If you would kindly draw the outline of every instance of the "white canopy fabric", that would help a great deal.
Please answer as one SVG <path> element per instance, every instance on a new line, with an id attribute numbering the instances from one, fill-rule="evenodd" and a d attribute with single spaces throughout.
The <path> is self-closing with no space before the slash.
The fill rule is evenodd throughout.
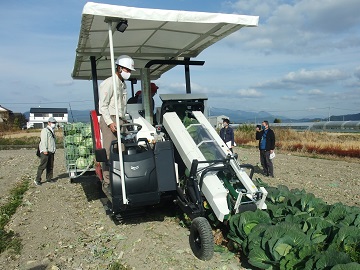
<path id="1" fill-rule="evenodd" d="M 151 60 L 181 60 L 198 56 L 200 52 L 218 41 L 243 27 L 258 26 L 258 16 L 251 16 L 231 14 L 211 13 L 141 8 L 128 7 L 88 2 L 84 7 L 82 14 L 81 27 L 72 76 L 75 79 L 81 79 L 88 80 L 92 79 L 91 71 L 90 56 L 94 56 L 96 60 L 97 74 L 99 81 L 111 76 L 111 70 L 109 40 L 109 27 L 107 21 L 112 21 L 114 52 L 115 59 L 119 56 L 125 54 L 130 56 L 134 59 L 136 72 L 132 73 L 131 78 L 140 78 L 140 70 Z M 153 81 L 174 66 L 171 65 L 153 65 L 150 69 L 150 76 Z M 128 20 L 128 26 L 125 32 L 121 33 L 116 30 L 117 22 L 121 19 Z"/>

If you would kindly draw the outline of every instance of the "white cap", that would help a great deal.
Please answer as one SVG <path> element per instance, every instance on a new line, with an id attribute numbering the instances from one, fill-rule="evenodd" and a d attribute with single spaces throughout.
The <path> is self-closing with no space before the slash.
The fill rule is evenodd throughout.
<path id="1" fill-rule="evenodd" d="M 54 117 L 50 117 L 48 120 L 48 122 L 55 123 L 57 122 L 55 118 Z"/>

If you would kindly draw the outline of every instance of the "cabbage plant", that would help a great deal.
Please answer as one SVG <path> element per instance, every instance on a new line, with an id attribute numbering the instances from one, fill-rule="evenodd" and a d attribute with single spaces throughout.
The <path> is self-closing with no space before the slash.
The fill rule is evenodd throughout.
<path id="1" fill-rule="evenodd" d="M 239 247 L 244 255 L 246 255 L 250 264 L 260 269 L 309 270 L 317 269 L 322 270 L 360 269 L 360 208 L 348 206 L 339 203 L 332 205 L 327 204 L 312 194 L 299 189 L 289 190 L 285 185 L 276 187 L 266 187 L 269 193 L 267 197 L 268 211 L 257 210 L 253 212 L 245 212 L 234 215 L 230 218 L 228 238 L 235 243 L 234 247 Z"/>

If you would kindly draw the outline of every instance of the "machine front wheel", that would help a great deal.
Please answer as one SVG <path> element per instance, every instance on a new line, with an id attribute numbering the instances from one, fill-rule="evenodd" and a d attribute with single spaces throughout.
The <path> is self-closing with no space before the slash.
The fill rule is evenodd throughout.
<path id="1" fill-rule="evenodd" d="M 213 257 L 214 249 L 214 240 L 211 227 L 209 223 L 206 218 L 200 217 L 196 217 L 192 222 L 190 229 L 190 234 L 189 238 L 190 246 L 195 256 L 201 260 L 209 260 Z"/>

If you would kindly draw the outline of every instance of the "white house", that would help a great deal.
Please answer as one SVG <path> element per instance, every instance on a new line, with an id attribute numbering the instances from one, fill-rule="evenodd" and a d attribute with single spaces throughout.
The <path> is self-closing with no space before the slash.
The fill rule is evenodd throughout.
<path id="1" fill-rule="evenodd" d="M 67 108 L 30 108 L 30 111 L 29 120 L 27 123 L 27 128 L 34 128 L 39 129 L 44 127 L 48 124 L 47 123 L 49 117 L 54 117 L 59 125 L 62 126 L 62 124 L 67 123 L 68 123 L 68 113 Z"/>

